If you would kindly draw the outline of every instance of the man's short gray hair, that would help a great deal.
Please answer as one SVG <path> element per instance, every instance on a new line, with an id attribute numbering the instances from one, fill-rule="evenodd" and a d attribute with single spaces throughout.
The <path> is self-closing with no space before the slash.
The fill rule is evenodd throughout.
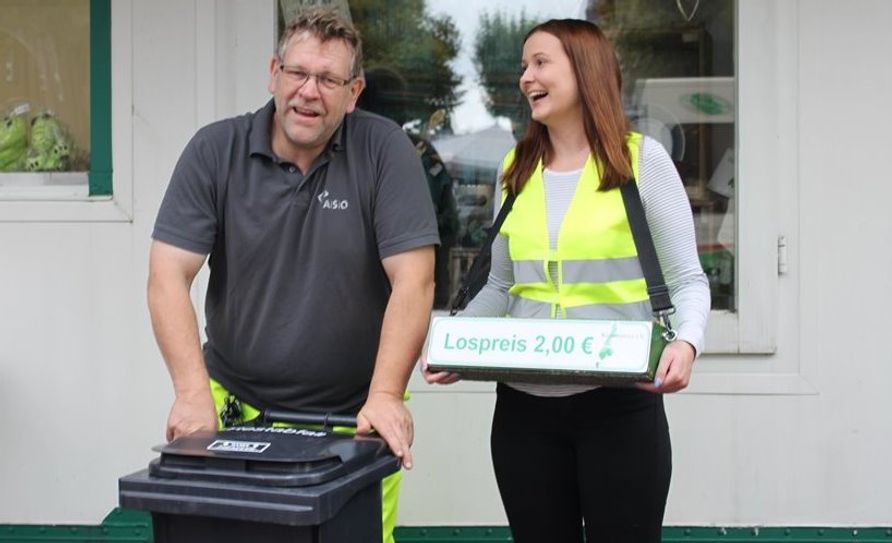
<path id="1" fill-rule="evenodd" d="M 317 37 L 322 43 L 335 39 L 343 40 L 353 49 L 352 77 L 359 77 L 362 73 L 362 50 L 359 32 L 349 21 L 339 15 L 337 11 L 330 8 L 312 8 L 300 12 L 286 27 L 279 41 L 276 53 L 279 61 L 283 62 L 291 38 L 304 39 L 310 37 Z"/>

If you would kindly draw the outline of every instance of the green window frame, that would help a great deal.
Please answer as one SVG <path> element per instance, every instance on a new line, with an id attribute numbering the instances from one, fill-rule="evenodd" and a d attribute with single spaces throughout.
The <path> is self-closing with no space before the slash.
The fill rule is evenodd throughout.
<path id="1" fill-rule="evenodd" d="M 112 196 L 112 141 L 111 104 L 112 98 L 111 75 L 111 0 L 90 0 L 90 7 L 90 138 L 91 153 L 90 162 L 90 169 L 88 173 L 89 196 Z"/>

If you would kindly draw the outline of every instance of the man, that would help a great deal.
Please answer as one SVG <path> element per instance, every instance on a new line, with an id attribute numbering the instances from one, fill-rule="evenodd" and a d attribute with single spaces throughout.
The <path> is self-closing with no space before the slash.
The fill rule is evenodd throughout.
<path id="1" fill-rule="evenodd" d="M 218 416 L 232 423 L 251 419 L 262 407 L 322 413 L 356 413 L 359 434 L 375 430 L 409 469 L 412 465 L 413 422 L 403 403 L 405 387 L 426 333 L 433 296 L 434 246 L 438 243 L 437 226 L 422 168 L 412 144 L 396 123 L 354 108 L 363 87 L 360 40 L 353 26 L 329 11 L 312 11 L 299 16 L 286 28 L 269 68 L 270 103 L 255 113 L 214 123 L 200 130 L 188 144 L 175 169 L 156 221 L 151 251 L 148 296 L 154 331 L 174 384 L 175 398 L 166 427 L 168 440 L 197 431 L 218 429 Z M 207 341 L 202 348 L 188 290 L 208 254 L 211 271 L 206 301 Z M 393 527 L 399 473 L 385 481 L 385 541 Z"/>

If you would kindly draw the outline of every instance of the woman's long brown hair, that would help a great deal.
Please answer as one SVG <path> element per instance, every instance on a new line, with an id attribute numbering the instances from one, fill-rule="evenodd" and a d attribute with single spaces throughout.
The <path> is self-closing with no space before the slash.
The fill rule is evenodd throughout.
<path id="1" fill-rule="evenodd" d="M 524 44 L 535 32 L 547 32 L 560 40 L 574 70 L 582 106 L 584 128 L 592 153 L 602 164 L 602 176 L 598 190 L 604 191 L 621 186 L 631 177 L 632 171 L 626 141 L 629 125 L 623 107 L 621 95 L 622 77 L 614 47 L 595 24 L 583 20 L 569 19 L 552 19 L 531 29 L 524 38 Z M 516 147 L 514 160 L 505 173 L 503 180 L 505 187 L 513 193 L 519 193 L 541 159 L 548 164 L 553 155 L 547 127 L 541 123 L 531 119 L 525 135 Z"/>

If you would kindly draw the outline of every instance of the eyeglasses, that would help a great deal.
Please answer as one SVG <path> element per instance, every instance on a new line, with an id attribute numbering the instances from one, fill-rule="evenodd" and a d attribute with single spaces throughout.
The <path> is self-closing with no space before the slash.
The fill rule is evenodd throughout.
<path id="1" fill-rule="evenodd" d="M 302 87 L 312 76 L 316 79 L 317 86 L 321 89 L 333 91 L 346 86 L 352 82 L 356 77 L 345 79 L 326 73 L 311 73 L 298 67 L 286 66 L 280 63 L 279 69 L 290 82 L 298 87 Z"/>

